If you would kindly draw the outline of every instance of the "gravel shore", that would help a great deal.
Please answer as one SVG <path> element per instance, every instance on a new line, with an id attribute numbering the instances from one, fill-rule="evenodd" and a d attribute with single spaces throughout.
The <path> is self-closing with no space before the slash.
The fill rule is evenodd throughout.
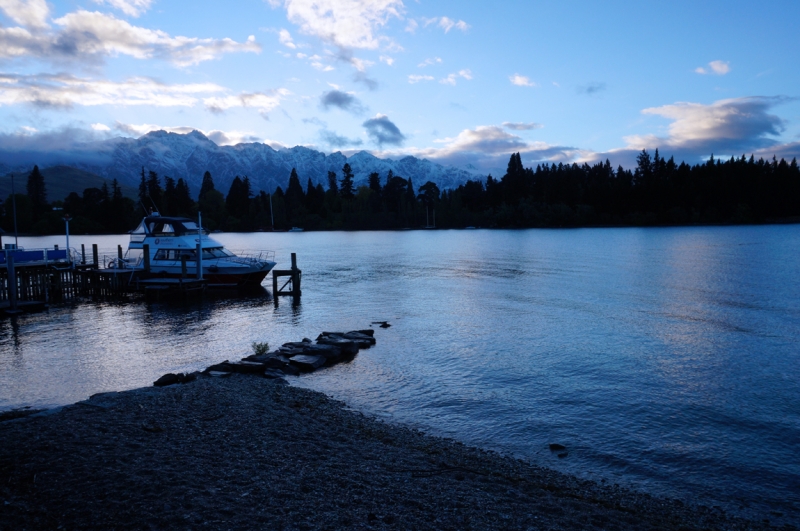
<path id="1" fill-rule="evenodd" d="M 235 374 L 226 378 L 201 377 L 187 384 L 103 394 L 62 409 L 0 423 L 0 529 L 262 529 L 277 530 L 396 529 L 433 530 L 554 529 L 773 529 L 767 522 L 753 522 L 726 515 L 719 510 L 699 508 L 569 476 L 520 461 L 369 418 L 324 395 L 256 376 Z"/>

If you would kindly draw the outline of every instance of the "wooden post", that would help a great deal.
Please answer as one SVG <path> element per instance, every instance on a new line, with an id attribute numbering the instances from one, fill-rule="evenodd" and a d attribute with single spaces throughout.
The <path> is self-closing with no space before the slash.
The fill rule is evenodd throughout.
<path id="1" fill-rule="evenodd" d="M 185 279 L 187 275 L 187 255 L 183 254 L 181 256 L 181 279 Z"/>
<path id="2" fill-rule="evenodd" d="M 202 279 L 202 257 L 201 253 L 202 251 L 200 243 L 197 243 L 196 248 L 196 276 L 198 280 Z"/>
<path id="3" fill-rule="evenodd" d="M 151 268 L 150 257 L 150 249 L 149 244 L 144 244 L 143 247 L 144 269 L 145 273 L 149 273 Z"/>
<path id="4" fill-rule="evenodd" d="M 84 265 L 86 264 L 86 259 L 85 246 L 82 242 L 81 247 L 81 264 Z"/>
<path id="5" fill-rule="evenodd" d="M 273 296 L 277 304 L 278 290 L 278 276 L 274 269 L 273 269 L 272 273 L 273 281 Z"/>
<path id="6" fill-rule="evenodd" d="M 54 245 L 54 250 L 56 250 L 56 252 L 59 248 L 57 244 Z"/>
<path id="7" fill-rule="evenodd" d="M 14 265 L 14 258 L 12 253 L 8 253 L 7 260 L 8 282 L 8 293 L 10 305 L 10 313 L 17 313 L 17 286 L 16 273 Z"/>
<path id="8" fill-rule="evenodd" d="M 120 245 L 118 245 L 118 259 L 121 261 L 123 258 L 122 246 Z"/>
<path id="9" fill-rule="evenodd" d="M 93 263 L 93 267 L 94 269 L 98 269 L 99 268 L 99 264 L 98 245 L 96 244 L 92 244 Z"/>
<path id="10" fill-rule="evenodd" d="M 293 288 L 292 292 L 295 297 L 299 297 L 301 295 L 300 278 L 300 272 L 297 266 L 297 262 L 296 253 L 291 253 L 291 258 L 292 280 Z"/>

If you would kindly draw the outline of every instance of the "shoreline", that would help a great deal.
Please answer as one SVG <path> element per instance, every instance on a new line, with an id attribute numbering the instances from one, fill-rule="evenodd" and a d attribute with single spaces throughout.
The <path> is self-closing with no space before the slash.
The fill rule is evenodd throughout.
<path id="1" fill-rule="evenodd" d="M 317 391 L 286 385 L 283 380 L 234 373 L 225 378 L 205 376 L 184 384 L 100 394 L 82 402 L 0 423 L 0 529 L 78 528 L 83 529 L 219 529 L 588 529 L 778 529 L 765 521 L 751 521 L 711 509 L 574 477 L 509 457 L 366 416 Z"/>

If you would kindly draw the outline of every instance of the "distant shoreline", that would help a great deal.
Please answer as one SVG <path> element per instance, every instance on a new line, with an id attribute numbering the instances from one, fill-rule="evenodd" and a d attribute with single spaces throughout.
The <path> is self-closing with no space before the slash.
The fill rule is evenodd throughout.
<path id="1" fill-rule="evenodd" d="M 186 384 L 96 395 L 83 402 L 0 424 L 0 529 L 78 528 L 137 529 L 152 527 L 178 529 L 216 528 L 368 529 L 579 529 L 593 526 L 606 529 L 772 529 L 768 524 L 727 515 L 718 509 L 688 506 L 683 503 L 573 477 L 528 463 L 366 417 L 319 393 L 253 376 L 235 374 L 227 378 L 202 377 Z"/>

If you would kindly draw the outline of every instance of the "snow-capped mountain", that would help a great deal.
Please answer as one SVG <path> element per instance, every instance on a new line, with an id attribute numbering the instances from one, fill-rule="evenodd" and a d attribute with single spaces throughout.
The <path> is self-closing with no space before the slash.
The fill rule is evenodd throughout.
<path id="1" fill-rule="evenodd" d="M 327 173 L 333 170 L 341 180 L 344 163 L 349 163 L 355 176 L 355 186 L 366 185 L 370 173 L 378 172 L 383 184 L 390 169 L 396 175 L 412 179 L 415 188 L 431 180 L 442 190 L 455 188 L 469 179 L 481 179 L 486 177 L 478 172 L 443 166 L 427 160 L 408 156 L 398 160 L 380 159 L 363 150 L 348 157 L 339 152 L 327 154 L 301 146 L 277 150 L 263 143 L 244 143 L 233 146 L 219 146 L 198 131 L 182 134 L 154 131 L 137 139 L 119 138 L 84 144 L 75 149 L 52 152 L 11 153 L 0 149 L 0 172 L 29 172 L 34 163 L 41 166 L 62 165 L 72 166 L 133 187 L 138 186 L 142 168 L 146 171 L 155 171 L 161 177 L 183 178 L 188 184 L 193 195 L 198 193 L 204 173 L 209 170 L 218 190 L 226 194 L 235 176 L 248 176 L 254 193 L 261 190 L 272 191 L 280 185 L 285 191 L 292 168 L 296 169 L 304 189 L 309 177 L 314 185 L 321 183 L 327 189 Z"/>

